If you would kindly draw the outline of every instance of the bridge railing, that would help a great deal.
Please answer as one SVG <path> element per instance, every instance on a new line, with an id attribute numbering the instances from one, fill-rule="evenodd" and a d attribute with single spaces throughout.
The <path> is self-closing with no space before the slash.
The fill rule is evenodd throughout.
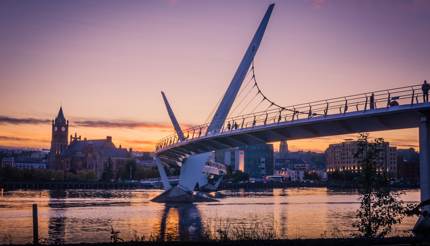
<path id="1" fill-rule="evenodd" d="M 185 141 L 193 140 L 204 137 L 211 134 L 218 134 L 265 125 L 309 119 L 344 114 L 352 112 L 364 112 L 377 109 L 395 107 L 401 105 L 412 105 L 425 102 L 421 88 L 421 84 L 377 91 L 376 91 L 316 101 L 277 108 L 228 118 L 218 133 L 207 133 L 208 123 L 192 127 L 184 130 Z M 156 151 L 167 148 L 180 142 L 177 134 L 173 134 L 160 140 L 156 147 Z"/>

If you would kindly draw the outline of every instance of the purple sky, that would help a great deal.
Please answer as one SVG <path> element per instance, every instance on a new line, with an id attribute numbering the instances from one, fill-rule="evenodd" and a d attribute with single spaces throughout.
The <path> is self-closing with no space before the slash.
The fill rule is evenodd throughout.
<path id="1" fill-rule="evenodd" d="M 145 123 L 169 124 L 159 91 L 165 90 L 179 119 L 184 124 L 201 124 L 224 92 L 258 24 L 271 1 L 81 1 L 2 1 L 0 6 L 0 116 L 45 119 L 54 117 L 59 106 L 63 106 L 67 118 L 74 120 L 134 121 Z M 274 1 L 276 5 L 264 38 L 255 60 L 259 82 L 266 95 L 280 104 L 287 105 L 369 91 L 420 83 L 425 79 L 430 79 L 430 1 L 423 0 L 409 1 L 402 0 L 378 1 L 356 0 L 298 0 L 294 1 Z M 77 131 L 88 137 L 100 138 L 110 134 L 122 144 L 142 149 L 152 149 L 151 142 L 168 133 L 165 128 L 127 128 L 77 127 Z M 50 125 L 13 124 L 0 122 L 0 145 L 49 146 Z M 403 135 L 398 143 L 416 141 L 415 129 L 389 135 Z M 8 139 L 12 136 L 32 140 L 28 142 Z M 325 146 L 329 141 L 321 138 L 319 146 Z M 145 141 L 145 145 L 136 145 L 139 141 Z M 298 144 L 299 149 L 307 146 Z"/>

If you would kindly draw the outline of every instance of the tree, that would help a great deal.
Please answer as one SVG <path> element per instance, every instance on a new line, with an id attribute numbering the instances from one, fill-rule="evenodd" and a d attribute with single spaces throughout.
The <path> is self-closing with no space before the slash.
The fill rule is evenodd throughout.
<path id="1" fill-rule="evenodd" d="M 359 178 L 360 207 L 357 211 L 356 216 L 359 220 L 352 224 L 359 230 L 359 236 L 370 238 L 378 238 L 386 236 L 392 230 L 392 226 L 399 223 L 406 214 L 408 210 L 408 206 L 401 201 L 399 197 L 401 193 L 397 192 L 391 191 L 389 185 L 389 178 L 386 169 L 381 161 L 381 157 L 383 153 L 384 139 L 378 138 L 369 143 L 368 134 L 360 134 L 358 141 L 358 148 L 355 157 L 358 161 L 361 167 Z"/>

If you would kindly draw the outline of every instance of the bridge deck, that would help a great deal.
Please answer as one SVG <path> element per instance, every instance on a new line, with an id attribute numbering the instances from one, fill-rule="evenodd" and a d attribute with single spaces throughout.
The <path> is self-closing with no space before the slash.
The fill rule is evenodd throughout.
<path id="1" fill-rule="evenodd" d="M 333 101 L 343 103 L 337 104 L 330 100 L 323 100 L 327 107 L 322 107 L 318 110 L 312 110 L 313 105 L 323 105 L 319 102 L 304 105 L 308 108 L 307 117 L 300 119 L 298 114 L 304 114 L 305 109 L 297 110 L 301 106 L 295 106 L 291 114 L 281 114 L 283 110 L 288 112 L 288 108 L 278 111 L 270 111 L 250 116 L 242 117 L 241 126 L 224 128 L 219 133 L 201 133 L 203 126 L 188 130 L 188 139 L 181 141 L 170 141 L 162 143 L 157 147 L 156 155 L 168 162 L 173 161 L 179 161 L 188 155 L 234 147 L 285 140 L 303 139 L 352 133 L 411 128 L 418 127 L 421 112 L 430 110 L 430 103 L 419 102 L 417 85 L 408 90 L 407 96 L 403 91 L 401 96 L 392 97 L 387 89 L 388 97 L 381 94 L 375 94 L 375 105 L 379 108 L 368 109 L 368 92 L 365 97 L 352 96 Z M 398 102 L 390 105 L 386 102 L 387 98 L 395 98 Z M 348 112 L 348 105 L 350 109 L 352 103 L 356 111 Z M 360 98 L 364 100 L 352 100 L 351 97 Z M 198 136 L 195 129 L 199 129 Z M 237 122 L 241 118 L 236 117 Z M 234 118 L 228 122 L 234 122 Z M 333 106 L 329 107 L 330 102 Z"/>

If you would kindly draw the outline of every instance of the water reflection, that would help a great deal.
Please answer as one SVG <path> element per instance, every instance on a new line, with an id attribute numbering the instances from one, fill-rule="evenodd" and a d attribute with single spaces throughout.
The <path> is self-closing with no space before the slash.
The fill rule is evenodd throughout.
<path id="1" fill-rule="evenodd" d="M 165 205 L 165 207 L 161 219 L 160 227 L 159 238 L 163 240 L 193 240 L 200 239 L 202 235 L 202 225 L 201 216 L 199 211 L 197 207 L 193 204 L 178 204 L 176 205 Z"/>
<path id="2" fill-rule="evenodd" d="M 65 207 L 66 199 L 67 192 L 63 190 L 50 190 L 49 193 L 50 202 L 48 203 L 49 209 L 48 236 L 47 240 L 49 244 L 65 244 L 66 223 L 66 219 L 65 208 L 63 209 L 62 207 Z M 60 209 L 56 208 L 61 207 Z"/>
<path id="3" fill-rule="evenodd" d="M 285 193 L 285 189 L 274 189 L 273 192 L 273 197 L 274 203 L 273 210 L 273 229 L 274 227 L 278 236 L 282 237 L 282 235 L 287 235 L 287 214 L 285 206 L 282 206 L 282 202 L 281 195 L 282 197 Z"/>
<path id="4" fill-rule="evenodd" d="M 0 197 L 0 244 L 10 242 L 5 239 L 9 235 L 14 243 L 29 243 L 32 239 L 31 203 L 37 203 L 39 207 L 40 238 L 50 243 L 106 242 L 110 240 L 111 227 L 120 232 L 119 237 L 125 240 L 132 240 L 138 238 L 172 240 L 194 240 L 206 235 L 206 229 L 215 234 L 219 224 L 227 224 L 230 228 L 256 225 L 260 228 L 272 228 L 279 238 L 314 238 L 324 236 L 349 236 L 353 231 L 351 225 L 358 205 L 358 194 L 353 192 L 330 191 L 325 188 L 293 188 L 291 189 L 225 191 L 226 197 L 215 203 L 182 204 L 168 205 L 153 203 L 150 200 L 161 192 L 157 190 L 99 190 L 5 191 L 3 197 Z M 396 228 L 396 235 L 406 235 L 415 223 L 415 218 L 407 218 L 404 223 Z M 410 202 L 419 200 L 419 190 L 412 190 L 403 195 L 402 199 Z"/>

